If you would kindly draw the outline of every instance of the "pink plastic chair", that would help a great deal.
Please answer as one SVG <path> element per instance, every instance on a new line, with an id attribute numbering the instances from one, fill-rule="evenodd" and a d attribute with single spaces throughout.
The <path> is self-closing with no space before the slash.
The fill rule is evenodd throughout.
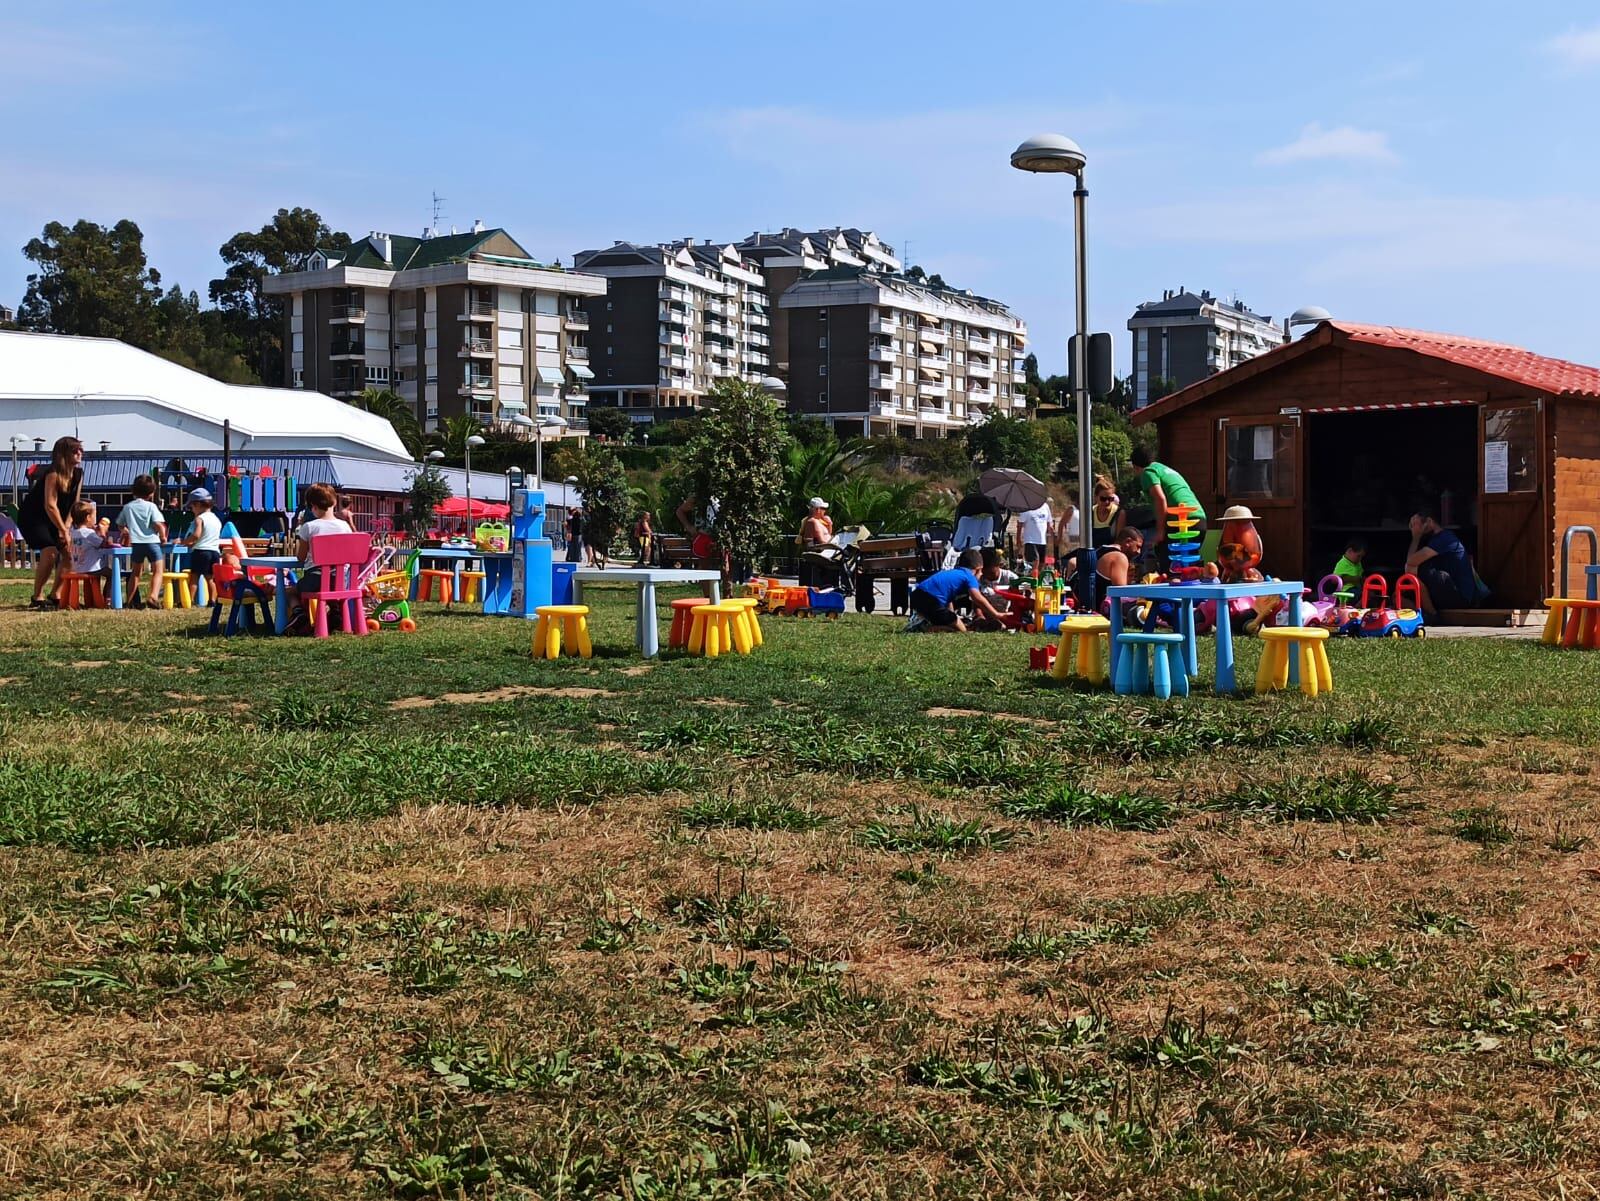
<path id="1" fill-rule="evenodd" d="M 360 573 L 370 559 L 372 551 L 371 534 L 321 534 L 310 540 L 307 566 L 314 569 L 321 587 L 314 592 L 301 583 L 301 600 L 317 600 L 314 635 L 319 638 L 329 637 L 328 612 L 331 604 L 342 602 L 344 606 L 344 624 L 346 631 L 364 636 L 368 632 L 362 600 L 365 588 L 359 581 Z"/>

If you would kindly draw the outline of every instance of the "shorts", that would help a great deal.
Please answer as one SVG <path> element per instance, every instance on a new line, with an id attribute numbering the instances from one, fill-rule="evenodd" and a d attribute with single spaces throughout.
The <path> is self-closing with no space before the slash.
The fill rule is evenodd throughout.
<path id="1" fill-rule="evenodd" d="M 158 564 L 162 563 L 164 559 L 161 545 L 157 543 L 135 543 L 130 546 L 130 565 L 138 565 L 143 563 Z"/>
<path id="2" fill-rule="evenodd" d="M 191 549 L 188 556 L 188 570 L 201 576 L 209 579 L 213 570 L 221 561 L 220 551 Z"/>
<path id="3" fill-rule="evenodd" d="M 1426 589 L 1436 613 L 1440 609 L 1453 609 L 1471 607 L 1471 603 L 1461 596 L 1452 576 L 1440 568 L 1433 568 L 1425 565 L 1416 573 Z"/>
<path id="4" fill-rule="evenodd" d="M 1046 544 L 1026 543 L 1024 547 L 1024 559 L 1030 563 L 1043 563 L 1046 557 Z"/>
<path id="5" fill-rule="evenodd" d="M 941 627 L 954 625 L 958 615 L 946 605 L 942 605 L 930 595 L 919 590 L 913 590 L 908 597 L 909 607 L 931 625 Z"/>

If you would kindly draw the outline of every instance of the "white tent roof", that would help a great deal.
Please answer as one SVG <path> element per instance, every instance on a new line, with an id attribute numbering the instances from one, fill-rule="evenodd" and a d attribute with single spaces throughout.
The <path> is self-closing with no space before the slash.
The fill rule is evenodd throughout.
<path id="1" fill-rule="evenodd" d="M 300 390 L 226 384 L 114 340 L 0 330 L 0 446 L 12 435 L 49 441 L 74 433 L 91 446 L 104 439 L 120 450 L 182 451 L 221 450 L 223 419 L 229 420 L 234 451 L 253 454 L 319 450 L 410 462 L 410 457 L 388 421 L 322 394 Z"/>

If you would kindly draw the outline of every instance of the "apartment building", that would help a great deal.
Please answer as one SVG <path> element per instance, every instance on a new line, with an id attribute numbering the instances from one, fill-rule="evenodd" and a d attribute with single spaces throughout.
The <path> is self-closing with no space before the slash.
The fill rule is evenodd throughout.
<path id="1" fill-rule="evenodd" d="M 966 291 L 931 286 L 925 281 L 859 264 L 816 271 L 789 285 L 777 303 L 787 318 L 790 357 L 787 401 L 791 411 L 817 414 L 842 434 L 951 437 L 997 413 L 1016 413 L 1024 409 L 1022 360 L 1026 353 L 1027 328 L 1004 304 Z"/>
<path id="2" fill-rule="evenodd" d="M 1132 336 L 1132 372 L 1135 408 L 1152 402 L 1152 388 L 1157 380 L 1171 381 L 1173 391 L 1260 355 L 1286 341 L 1286 335 L 1269 317 L 1256 314 L 1238 300 L 1222 301 L 1205 290 L 1197 295 L 1181 288 L 1165 291 L 1162 300 L 1142 303 L 1127 324 Z"/>
<path id="3" fill-rule="evenodd" d="M 771 312 L 762 273 L 732 245 L 685 240 L 646 246 L 620 241 L 606 249 L 581 251 L 574 259 L 575 270 L 606 280 L 607 292 L 586 299 L 594 380 L 588 391 L 595 401 L 624 407 L 639 422 L 669 419 L 700 407 L 711 388 L 724 378 L 758 382 L 771 375 Z"/>
<path id="4" fill-rule="evenodd" d="M 486 229 L 478 222 L 470 232 L 416 238 L 375 232 L 345 250 L 318 250 L 302 270 L 267 277 L 263 290 L 286 298 L 286 385 L 348 398 L 369 387 L 388 387 L 413 404 L 425 431 L 461 414 L 510 431 L 526 430 L 527 418 L 562 417 L 570 434 L 586 433 L 587 384 L 593 377 L 583 301 L 606 294 L 604 278 L 540 264 L 503 229 Z"/>

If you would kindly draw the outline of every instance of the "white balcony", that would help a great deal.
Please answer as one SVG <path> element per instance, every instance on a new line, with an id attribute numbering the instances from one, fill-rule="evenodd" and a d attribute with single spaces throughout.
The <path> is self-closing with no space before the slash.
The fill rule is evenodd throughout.
<path id="1" fill-rule="evenodd" d="M 941 425 L 949 423 L 951 419 L 943 409 L 932 406 L 919 406 L 917 412 L 920 419 L 927 424 Z"/>
<path id="2" fill-rule="evenodd" d="M 988 331 L 973 328 L 969 328 L 967 339 L 968 346 L 977 349 L 982 348 L 986 349 L 994 347 L 994 339 L 992 334 Z"/>
<path id="3" fill-rule="evenodd" d="M 869 376 L 869 388 L 885 390 L 892 390 L 896 382 L 891 375 L 874 373 Z"/>
<path id="4" fill-rule="evenodd" d="M 687 304 L 692 301 L 692 293 L 684 288 L 663 283 L 658 294 L 661 300 L 677 302 Z"/>
<path id="5" fill-rule="evenodd" d="M 948 394 L 948 386 L 942 382 L 921 381 L 918 385 L 917 392 L 919 397 L 942 398 Z"/>
<path id="6" fill-rule="evenodd" d="M 888 319 L 880 317 L 870 321 L 868 328 L 871 333 L 893 336 L 899 332 L 899 328 L 896 323 Z"/>
<path id="7" fill-rule="evenodd" d="M 994 370 L 992 365 L 969 359 L 966 365 L 966 370 L 969 377 L 986 380 L 992 380 L 994 376 Z"/>
<path id="8" fill-rule="evenodd" d="M 1023 385 L 1027 383 L 1025 371 L 1014 371 L 1011 376 L 1011 382 L 1016 385 Z"/>
<path id="9" fill-rule="evenodd" d="M 658 363 L 663 366 L 667 366 L 677 370 L 688 370 L 693 366 L 690 356 L 672 353 L 667 351 L 660 351 L 658 358 Z"/>
<path id="10" fill-rule="evenodd" d="M 770 363 L 769 356 L 758 351 L 748 349 L 743 353 L 743 358 L 746 363 L 754 364 L 762 366 L 766 366 Z"/>
<path id="11" fill-rule="evenodd" d="M 894 363 L 898 357 L 898 352 L 891 346 L 875 345 L 869 348 L 868 358 L 872 361 L 883 363 Z"/>
<path id="12" fill-rule="evenodd" d="M 587 330 L 590 326 L 590 320 L 588 314 L 582 310 L 574 309 L 567 311 L 564 315 L 566 327 L 571 330 Z"/>
<path id="13" fill-rule="evenodd" d="M 751 333 L 747 339 L 750 345 L 758 347 L 766 347 L 770 346 L 770 338 L 767 334 L 761 333 Z"/>
<path id="14" fill-rule="evenodd" d="M 947 345 L 949 340 L 948 334 L 942 329 L 936 326 L 921 326 L 917 331 L 917 337 L 921 340 L 931 342 L 937 345 Z"/>
<path id="15" fill-rule="evenodd" d="M 394 327 L 397 331 L 414 330 L 417 325 L 417 310 L 413 308 L 399 309 L 394 316 Z"/>
<path id="16" fill-rule="evenodd" d="M 330 311 L 330 321 L 364 323 L 367 314 L 364 302 L 354 302 L 345 304 L 333 305 Z"/>
<path id="17" fill-rule="evenodd" d="M 720 317 L 728 315 L 730 307 L 726 301 L 717 298 L 713 298 L 706 301 L 704 306 L 707 313 Z"/>
<path id="18" fill-rule="evenodd" d="M 764 310 L 755 308 L 748 308 L 745 317 L 746 323 L 752 326 L 761 327 L 770 327 L 770 319 Z"/>
<path id="19" fill-rule="evenodd" d="M 892 402 L 874 401 L 869 403 L 869 413 L 874 416 L 893 417 L 897 415 L 897 408 Z"/>
<path id="20" fill-rule="evenodd" d="M 568 343 L 565 353 L 566 359 L 570 362 L 588 363 L 589 359 L 589 350 L 587 346 Z"/>
<path id="21" fill-rule="evenodd" d="M 933 356 L 924 355 L 919 357 L 918 362 L 919 368 L 943 374 L 949 370 L 950 365 L 944 358 Z"/>
<path id="22" fill-rule="evenodd" d="M 493 302 L 486 300 L 471 300 L 466 303 L 462 312 L 457 315 L 459 320 L 476 320 L 493 319 L 495 311 Z"/>
<path id="23" fill-rule="evenodd" d="M 458 351 L 458 357 L 469 358 L 493 358 L 493 347 L 491 341 L 486 338 L 467 338 Z"/>
<path id="24" fill-rule="evenodd" d="M 708 337 L 731 338 L 736 335 L 733 327 L 719 320 L 708 320 L 704 326 L 704 332 Z"/>
<path id="25" fill-rule="evenodd" d="M 493 378 L 489 375 L 469 375 L 466 380 L 458 389 L 458 394 L 466 396 L 485 394 L 493 395 Z"/>

